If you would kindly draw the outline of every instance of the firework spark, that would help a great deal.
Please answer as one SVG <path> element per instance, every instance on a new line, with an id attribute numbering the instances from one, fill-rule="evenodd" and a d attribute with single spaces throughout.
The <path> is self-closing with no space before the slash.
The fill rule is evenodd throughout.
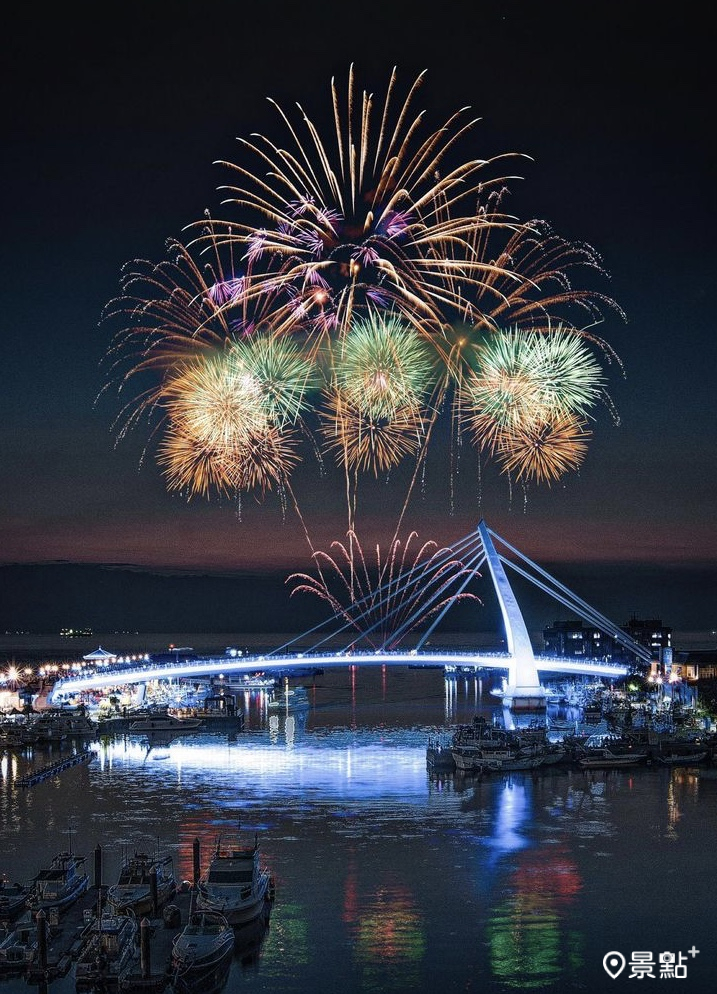
<path id="1" fill-rule="evenodd" d="M 383 103 L 358 90 L 352 66 L 343 98 L 334 80 L 331 89 L 335 133 L 324 138 L 300 105 L 297 123 L 272 100 L 286 131 L 286 145 L 259 134 L 251 140 L 239 139 L 250 164 L 222 162 L 236 181 L 223 187 L 227 195 L 223 203 L 237 209 L 236 220 L 216 223 L 211 236 L 232 245 L 253 265 L 254 281 L 246 295 L 271 300 L 272 327 L 279 332 L 298 330 L 311 337 L 346 334 L 356 314 L 388 307 L 425 337 L 443 354 L 442 334 L 453 315 L 464 314 L 466 297 L 488 292 L 501 280 L 523 283 L 505 258 L 506 268 L 475 252 L 474 245 L 495 229 L 508 237 L 525 226 L 499 209 L 499 199 L 490 196 L 513 178 L 494 174 L 504 160 L 522 158 L 517 152 L 489 159 L 467 158 L 455 166 L 446 165 L 456 146 L 465 141 L 478 119 L 468 117 L 468 107 L 454 112 L 435 131 L 426 130 L 423 112 L 413 108 L 425 72 L 417 76 L 402 104 L 396 100 L 397 71 L 392 72 Z M 201 230 L 196 239 L 203 245 L 208 235 Z"/>
<path id="2" fill-rule="evenodd" d="M 353 644 L 366 643 L 373 647 L 396 648 L 408 634 L 418 629 L 448 606 L 461 600 L 480 601 L 474 594 L 455 589 L 471 572 L 451 551 L 430 540 L 415 548 L 411 546 L 419 537 L 414 530 L 404 543 L 399 539 L 393 540 L 384 558 L 379 545 L 375 549 L 375 562 L 370 564 L 355 532 L 349 532 L 345 543 L 336 541 L 331 544 L 332 553 L 318 551 L 313 554 L 319 570 L 319 576 L 297 572 L 286 579 L 295 584 L 290 596 L 300 592 L 308 593 L 325 601 L 339 619 L 357 634 Z"/>

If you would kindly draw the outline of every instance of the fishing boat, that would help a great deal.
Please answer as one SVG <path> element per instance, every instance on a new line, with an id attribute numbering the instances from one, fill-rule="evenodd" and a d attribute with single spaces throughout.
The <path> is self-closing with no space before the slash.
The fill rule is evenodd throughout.
<path id="1" fill-rule="evenodd" d="M 457 772 L 484 773 L 493 773 L 510 772 L 535 769 L 541 765 L 542 757 L 539 751 L 523 751 L 519 749 L 506 748 L 502 749 L 485 749 L 478 746 L 467 745 L 454 747 L 452 752 Z"/>
<path id="2" fill-rule="evenodd" d="M 32 879 L 28 905 L 34 913 L 52 908 L 62 910 L 76 901 L 89 887 L 89 876 L 85 869 L 85 856 L 73 854 L 69 851 L 59 853 L 54 856 L 50 865 L 42 870 Z"/>
<path id="3" fill-rule="evenodd" d="M 128 728 L 131 733 L 155 734 L 154 733 L 178 735 L 186 731 L 197 730 L 202 724 L 202 719 L 189 717 L 182 718 L 166 713 L 160 713 L 140 718 L 132 722 Z"/>
<path id="4" fill-rule="evenodd" d="M 196 911 L 216 911 L 225 916 L 231 926 L 242 925 L 254 920 L 262 913 L 273 894 L 273 882 L 268 870 L 261 867 L 257 835 L 252 845 L 234 845 L 223 848 L 219 839 L 206 871 L 200 876 L 197 887 Z"/>
<path id="5" fill-rule="evenodd" d="M 175 895 L 177 888 L 172 855 L 159 855 L 151 856 L 147 853 L 135 850 L 131 856 L 125 856 L 120 867 L 117 882 L 108 888 L 107 903 L 114 913 L 122 915 L 133 914 L 137 917 L 154 913 Z"/>
<path id="6" fill-rule="evenodd" d="M 26 910 L 30 889 L 28 885 L 19 883 L 9 883 L 4 877 L 0 882 L 0 923 L 14 921 L 22 915 Z"/>
<path id="7" fill-rule="evenodd" d="M 38 924 L 27 916 L 0 932 L 0 976 L 16 975 L 24 973 L 37 959 L 39 944 Z M 49 937 L 49 926 L 45 922 L 46 936 Z"/>
<path id="8" fill-rule="evenodd" d="M 603 768 L 616 768 L 632 766 L 636 765 L 647 759 L 647 753 L 629 752 L 615 752 L 608 747 L 592 749 L 588 754 L 578 757 L 578 763 L 582 769 Z"/>
<path id="9" fill-rule="evenodd" d="M 113 914 L 105 908 L 93 917 L 83 931 L 81 937 L 81 944 L 75 966 L 76 990 L 106 990 L 110 988 L 117 989 L 121 977 L 127 971 L 137 952 L 137 925 L 134 918 L 126 915 Z"/>
<path id="10" fill-rule="evenodd" d="M 187 925 L 175 938 L 172 945 L 171 962 L 172 985 L 174 990 L 183 994 L 191 992 L 198 994 L 215 994 L 225 985 L 229 972 L 234 950 L 234 930 L 222 913 L 211 911 L 196 911 L 191 914 Z"/>
<path id="11" fill-rule="evenodd" d="M 579 766 L 585 769 L 596 768 L 613 768 L 633 766 L 647 760 L 648 756 L 647 750 L 636 747 L 634 742 L 621 736 L 608 733 L 609 734 L 595 734 L 588 737 L 579 749 L 576 755 Z"/>
<path id="12" fill-rule="evenodd" d="M 672 766 L 679 765 L 693 765 L 698 764 L 706 760 L 708 754 L 707 750 L 675 750 L 668 753 L 658 753 L 656 758 L 663 764 Z"/>

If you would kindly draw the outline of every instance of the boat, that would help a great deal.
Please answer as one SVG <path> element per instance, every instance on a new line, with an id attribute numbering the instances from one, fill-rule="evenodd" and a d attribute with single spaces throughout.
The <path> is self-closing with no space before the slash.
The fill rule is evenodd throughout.
<path id="1" fill-rule="evenodd" d="M 534 769 L 540 766 L 542 761 L 542 754 L 538 751 L 506 748 L 502 749 L 485 749 L 478 746 L 466 745 L 454 747 L 452 751 L 457 771 L 474 773 L 494 773 L 511 772 Z"/>
<path id="2" fill-rule="evenodd" d="M 231 926 L 242 925 L 254 920 L 263 912 L 273 893 L 273 882 L 268 870 L 261 867 L 257 835 L 253 845 L 239 845 L 223 848 L 219 839 L 206 871 L 200 876 L 197 887 L 196 911 L 216 911 L 225 916 Z"/>
<path id="3" fill-rule="evenodd" d="M 203 721 L 199 718 L 182 718 L 166 713 L 159 713 L 140 718 L 130 723 L 129 729 L 130 733 L 170 733 L 174 735 L 199 728 Z"/>
<path id="4" fill-rule="evenodd" d="M 693 765 L 701 763 L 706 759 L 708 754 L 707 750 L 699 751 L 693 751 L 689 750 L 681 751 L 677 750 L 669 753 L 658 753 L 657 756 L 658 761 L 666 765 Z"/>
<path id="5" fill-rule="evenodd" d="M 85 870 L 85 856 L 74 854 L 70 852 L 61 852 L 54 856 L 50 865 L 40 870 L 32 880 L 28 904 L 34 913 L 40 910 L 56 909 L 63 910 L 77 900 L 89 887 L 89 876 Z"/>
<path id="6" fill-rule="evenodd" d="M 648 751 L 635 746 L 633 741 L 625 737 L 607 733 L 609 734 L 595 734 L 588 737 L 578 749 L 576 757 L 578 763 L 583 769 L 634 766 L 648 759 Z"/>
<path id="7" fill-rule="evenodd" d="M 20 883 L 9 883 L 4 877 L 0 882 L 0 923 L 15 921 L 26 911 L 30 889 L 28 885 Z"/>
<path id="8" fill-rule="evenodd" d="M 117 989 L 121 977 L 129 968 L 137 953 L 137 923 L 132 916 L 114 914 L 106 908 L 91 918 L 80 937 L 81 944 L 75 965 L 76 990 L 106 990 L 110 988 Z"/>
<path id="9" fill-rule="evenodd" d="M 608 746 L 592 750 L 587 754 L 578 758 L 578 763 L 582 769 L 624 767 L 636 765 L 647 759 L 647 753 L 629 752 L 622 753 L 612 751 Z"/>
<path id="10" fill-rule="evenodd" d="M 427 766 L 435 772 L 453 772 L 456 768 L 451 746 L 446 743 L 430 738 L 426 752 L 426 758 Z"/>
<path id="11" fill-rule="evenodd" d="M 122 915 L 133 914 L 138 917 L 153 914 L 176 894 L 177 882 L 174 873 L 172 855 L 159 855 L 151 856 L 147 853 L 135 850 L 133 854 L 124 858 L 120 867 L 117 882 L 108 888 L 107 903 L 114 913 Z M 152 878 L 156 878 L 156 890 Z"/>
<path id="12" fill-rule="evenodd" d="M 27 915 L 4 930 L 0 932 L 0 977 L 25 973 L 37 958 L 39 945 L 38 924 Z M 49 939 L 49 925 L 45 922 L 46 938 Z"/>
<path id="13" fill-rule="evenodd" d="M 225 917 L 217 911 L 196 911 L 190 914 L 188 923 L 172 942 L 171 971 L 173 989 L 178 992 L 195 992 L 199 994 L 215 994 L 225 985 L 231 965 L 235 941 L 234 930 Z"/>

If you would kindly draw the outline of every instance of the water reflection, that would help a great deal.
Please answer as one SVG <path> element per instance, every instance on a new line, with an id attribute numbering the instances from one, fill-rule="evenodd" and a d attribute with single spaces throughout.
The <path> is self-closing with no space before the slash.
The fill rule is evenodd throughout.
<path id="1" fill-rule="evenodd" d="M 260 694 L 252 694 L 247 729 L 233 740 L 217 734 L 190 735 L 157 745 L 129 735 L 91 743 L 96 759 L 28 790 L 17 784 L 33 763 L 47 762 L 48 753 L 5 754 L 0 761 L 0 856 L 0 869 L 19 879 L 29 879 L 66 828 L 68 815 L 76 815 L 75 850 L 89 854 L 101 842 L 106 880 L 115 876 L 122 847 L 160 837 L 174 855 L 177 875 L 193 880 L 193 842 L 198 839 L 203 867 L 219 836 L 237 828 L 259 833 L 261 853 L 277 884 L 269 927 L 236 948 L 227 992 L 302 994 L 307 990 L 359 994 L 458 994 L 469 989 L 494 994 L 522 988 L 551 992 L 603 989 L 602 957 L 611 949 L 709 948 L 712 897 L 702 884 L 717 875 L 717 854 L 702 842 L 717 832 L 717 780 L 701 780 L 690 771 L 647 768 L 634 771 L 521 773 L 475 781 L 428 773 L 425 761 L 427 739 L 446 729 L 445 710 L 469 721 L 481 694 L 476 679 L 454 681 L 449 695 L 441 673 L 376 669 L 371 673 L 356 668 L 328 676 L 312 690 L 309 711 L 269 715 Z M 75 994 L 72 977 L 52 985 L 50 994 Z M 699 990 L 698 962 L 690 975 Z"/>

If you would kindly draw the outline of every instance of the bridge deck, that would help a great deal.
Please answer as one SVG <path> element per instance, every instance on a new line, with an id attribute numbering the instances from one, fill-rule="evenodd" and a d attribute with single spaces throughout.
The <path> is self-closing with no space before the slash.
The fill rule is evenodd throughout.
<path id="1" fill-rule="evenodd" d="M 320 669 L 353 665 L 405 665 L 454 666 L 508 670 L 512 659 L 510 654 L 501 652 L 407 651 L 400 652 L 378 651 L 337 652 L 235 657 L 205 657 L 195 660 L 172 663 L 104 667 L 94 673 L 58 680 L 54 686 L 50 700 L 57 700 L 63 696 L 85 690 L 98 689 L 133 683 L 142 683 L 154 680 L 180 679 L 202 676 L 254 673 L 260 671 L 268 673 L 310 666 Z M 594 660 L 571 660 L 561 657 L 551 657 L 535 655 L 535 664 L 539 672 L 600 676 L 617 679 L 625 676 L 629 670 L 626 666 Z"/>

